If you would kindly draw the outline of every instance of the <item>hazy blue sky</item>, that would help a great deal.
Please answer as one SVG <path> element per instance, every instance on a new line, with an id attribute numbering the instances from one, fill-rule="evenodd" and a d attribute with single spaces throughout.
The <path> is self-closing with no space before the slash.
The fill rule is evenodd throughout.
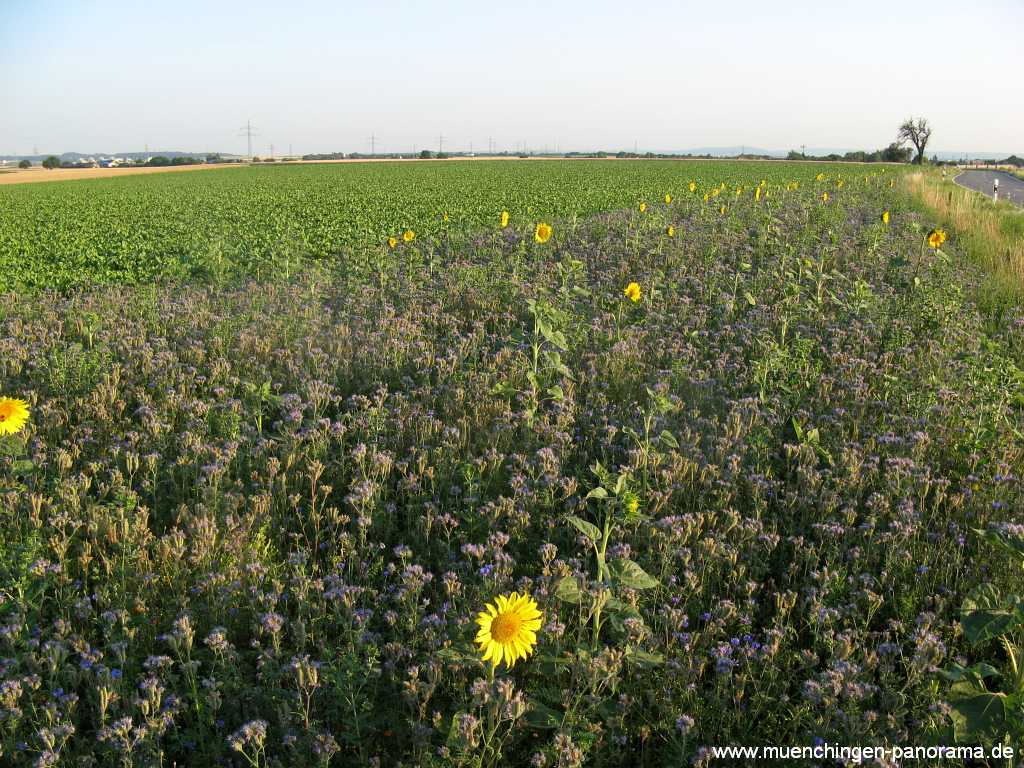
<path id="1" fill-rule="evenodd" d="M 0 0 L 0 154 L 40 152 L 160 149 L 246 151 L 237 129 L 249 118 L 261 130 L 254 149 L 262 155 L 272 142 L 277 152 L 368 151 L 371 131 L 378 136 L 378 150 L 436 149 L 438 133 L 446 135 L 446 149 L 485 148 L 490 136 L 501 149 L 525 142 L 529 147 L 677 149 L 744 144 L 766 148 L 886 146 L 902 118 L 922 113 L 933 121 L 935 150 L 1024 152 L 1024 0 L 932 0 L 920 3 L 759 0 L 608 2 L 593 0 L 532 2 L 259 0 Z"/>

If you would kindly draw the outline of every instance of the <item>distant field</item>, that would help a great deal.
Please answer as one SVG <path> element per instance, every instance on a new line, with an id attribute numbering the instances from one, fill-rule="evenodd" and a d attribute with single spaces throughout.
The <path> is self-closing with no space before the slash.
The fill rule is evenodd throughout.
<path id="1" fill-rule="evenodd" d="M 0 286 L 17 284 L 60 286 L 94 281 L 141 282 L 163 275 L 184 276 L 212 267 L 257 274 L 306 259 L 328 259 L 342 252 L 381 248 L 387 237 L 412 228 L 420 238 L 442 239 L 496 228 L 501 210 L 509 211 L 513 229 L 528 228 L 539 219 L 564 220 L 605 210 L 657 202 L 669 193 L 679 202 L 699 203 L 723 183 L 731 196 L 736 186 L 750 187 L 764 181 L 767 195 L 783 196 L 790 181 L 810 185 L 819 173 L 828 174 L 833 186 L 841 174 L 853 183 L 882 172 L 882 167 L 716 161 L 594 161 L 515 163 L 502 161 L 322 164 L 219 168 L 200 174 L 147 175 L 56 184 L 8 186 L 0 190 Z"/>
<path id="2" fill-rule="evenodd" d="M 151 167 L 129 168 L 61 168 L 48 170 L 36 165 L 28 169 L 9 169 L 12 173 L 0 181 L 0 185 L 15 185 L 27 183 L 51 182 L 108 178 L 136 175 L 197 170 L 221 170 L 239 166 L 235 165 L 216 165 L 197 164 L 185 166 Z"/>

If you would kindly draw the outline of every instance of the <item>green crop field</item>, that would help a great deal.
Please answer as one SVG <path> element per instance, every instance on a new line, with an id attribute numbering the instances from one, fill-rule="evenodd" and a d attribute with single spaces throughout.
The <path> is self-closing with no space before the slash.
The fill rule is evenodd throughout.
<path id="1" fill-rule="evenodd" d="M 160 276 L 186 277 L 226 268 L 254 275 L 293 268 L 300 259 L 325 259 L 382 246 L 388 237 L 410 229 L 435 243 L 443 238 L 496 228 L 502 211 L 508 210 L 513 227 L 527 227 L 541 219 L 568 219 L 610 209 L 657 202 L 669 193 L 682 203 L 693 202 L 724 182 L 731 197 L 736 186 L 750 187 L 766 180 L 767 190 L 781 190 L 791 181 L 810 183 L 823 168 L 807 164 L 647 161 L 478 161 L 474 162 L 386 163 L 261 167 L 243 169 L 0 187 L 0 288 L 15 285 L 63 286 L 101 281 L 148 281 Z M 855 180 L 879 171 L 852 166 L 838 170 Z M 697 194 L 688 192 L 691 181 L 698 185 Z"/>
<path id="2" fill-rule="evenodd" d="M 1024 313 L 1016 303 L 978 304 L 987 276 L 909 195 L 903 170 L 872 165 L 621 161 L 378 163 L 218 170 L 0 188 L 0 757 L 2 766 L 309 768 L 348 766 L 611 768 L 744 764 L 712 754 L 723 745 L 945 746 L 1021 742 L 1021 564 L 1024 551 Z M 915 764 L 985 764 L 930 756 Z"/>

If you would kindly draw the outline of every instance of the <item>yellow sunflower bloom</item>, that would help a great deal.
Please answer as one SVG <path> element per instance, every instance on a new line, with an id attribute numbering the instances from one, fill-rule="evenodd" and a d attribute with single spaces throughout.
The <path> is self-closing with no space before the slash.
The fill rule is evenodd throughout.
<path id="1" fill-rule="evenodd" d="M 826 178 L 824 173 L 820 173 L 815 177 L 816 181 L 822 181 Z"/>
<path id="2" fill-rule="evenodd" d="M 548 242 L 552 235 L 553 231 L 551 225 L 541 222 L 536 225 L 534 236 L 536 242 L 542 244 Z"/>
<path id="3" fill-rule="evenodd" d="M 0 397 L 0 435 L 12 435 L 21 431 L 28 420 L 30 411 L 27 402 L 19 399 Z"/>
<path id="4" fill-rule="evenodd" d="M 645 210 L 646 212 L 647 206 L 646 202 L 641 202 L 639 205 L 639 212 L 644 214 Z"/>
<path id="5" fill-rule="evenodd" d="M 720 214 L 725 216 L 727 209 L 725 205 L 722 205 L 720 209 Z"/>
<path id="6" fill-rule="evenodd" d="M 664 197 L 664 201 L 666 205 L 671 204 L 672 200 L 672 198 L 671 194 L 667 193 L 666 193 Z"/>
<path id="7" fill-rule="evenodd" d="M 475 621 L 480 628 L 475 638 L 481 652 L 483 661 L 490 661 L 495 668 L 504 660 L 508 668 L 512 667 L 518 659 L 524 659 L 532 653 L 537 641 L 537 632 L 541 626 L 543 617 L 535 601 L 525 593 L 521 595 L 516 592 L 506 595 L 498 595 L 493 604 L 487 603 Z"/>
<path id="8" fill-rule="evenodd" d="M 697 188 L 697 184 L 695 182 L 691 181 L 689 184 L 689 191 L 692 193 L 696 192 Z"/>
<path id="9" fill-rule="evenodd" d="M 668 225 L 666 229 L 666 235 L 671 238 L 674 237 L 675 233 L 675 229 L 673 225 Z"/>
<path id="10" fill-rule="evenodd" d="M 394 249 L 397 245 L 398 241 L 397 237 L 393 236 L 389 236 L 387 240 L 387 244 L 390 249 Z"/>
<path id="11" fill-rule="evenodd" d="M 933 249 L 937 249 L 944 243 L 947 238 L 946 233 L 940 228 L 931 231 L 928 236 L 927 242 L 929 247 Z"/>
<path id="12" fill-rule="evenodd" d="M 638 283 L 634 282 L 630 282 L 624 290 L 624 295 L 633 302 L 636 303 L 641 299 L 641 289 Z"/>
<path id="13" fill-rule="evenodd" d="M 881 220 L 884 225 L 888 225 L 890 221 L 890 212 L 887 210 L 881 214 Z"/>
<path id="14" fill-rule="evenodd" d="M 412 242 L 415 238 L 416 234 L 413 230 L 409 229 L 404 232 L 402 236 L 403 241 L 407 243 Z"/>
<path id="15" fill-rule="evenodd" d="M 503 228 L 507 227 L 509 223 L 509 211 L 502 211 L 500 217 L 500 227 Z"/>
<path id="16" fill-rule="evenodd" d="M 444 223 L 448 223 L 450 219 L 449 220 L 449 216 L 447 213 L 443 213 L 442 216 L 442 220 Z"/>
<path id="17" fill-rule="evenodd" d="M 829 199 L 829 195 L 827 191 L 822 193 L 822 198 L 821 198 L 823 203 L 827 203 Z"/>
<path id="18" fill-rule="evenodd" d="M 704 203 L 708 203 L 709 201 L 709 195 L 706 193 L 703 197 L 703 201 Z"/>
<path id="19" fill-rule="evenodd" d="M 756 188 L 755 193 L 755 199 L 756 201 L 760 201 L 761 196 L 762 192 L 762 188 L 760 186 Z"/>

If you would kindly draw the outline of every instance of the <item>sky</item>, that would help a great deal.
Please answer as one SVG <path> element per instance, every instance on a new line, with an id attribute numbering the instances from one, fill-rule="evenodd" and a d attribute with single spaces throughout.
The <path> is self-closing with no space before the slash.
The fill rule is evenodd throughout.
<path id="1" fill-rule="evenodd" d="M 287 0 L 174 0 L 0 0 L 0 154 L 160 150 L 247 152 L 240 128 L 252 120 L 255 154 L 331 152 L 368 152 L 373 134 L 378 153 L 435 149 L 442 134 L 444 150 L 528 149 L 665 151 L 739 145 L 776 150 L 820 147 L 877 149 L 889 145 L 904 118 L 925 115 L 935 128 L 930 151 L 1024 153 L 1024 0 L 930 0 L 926 3 L 729 0 L 725 2 L 562 0 L 491 3 L 484 0 Z"/>

